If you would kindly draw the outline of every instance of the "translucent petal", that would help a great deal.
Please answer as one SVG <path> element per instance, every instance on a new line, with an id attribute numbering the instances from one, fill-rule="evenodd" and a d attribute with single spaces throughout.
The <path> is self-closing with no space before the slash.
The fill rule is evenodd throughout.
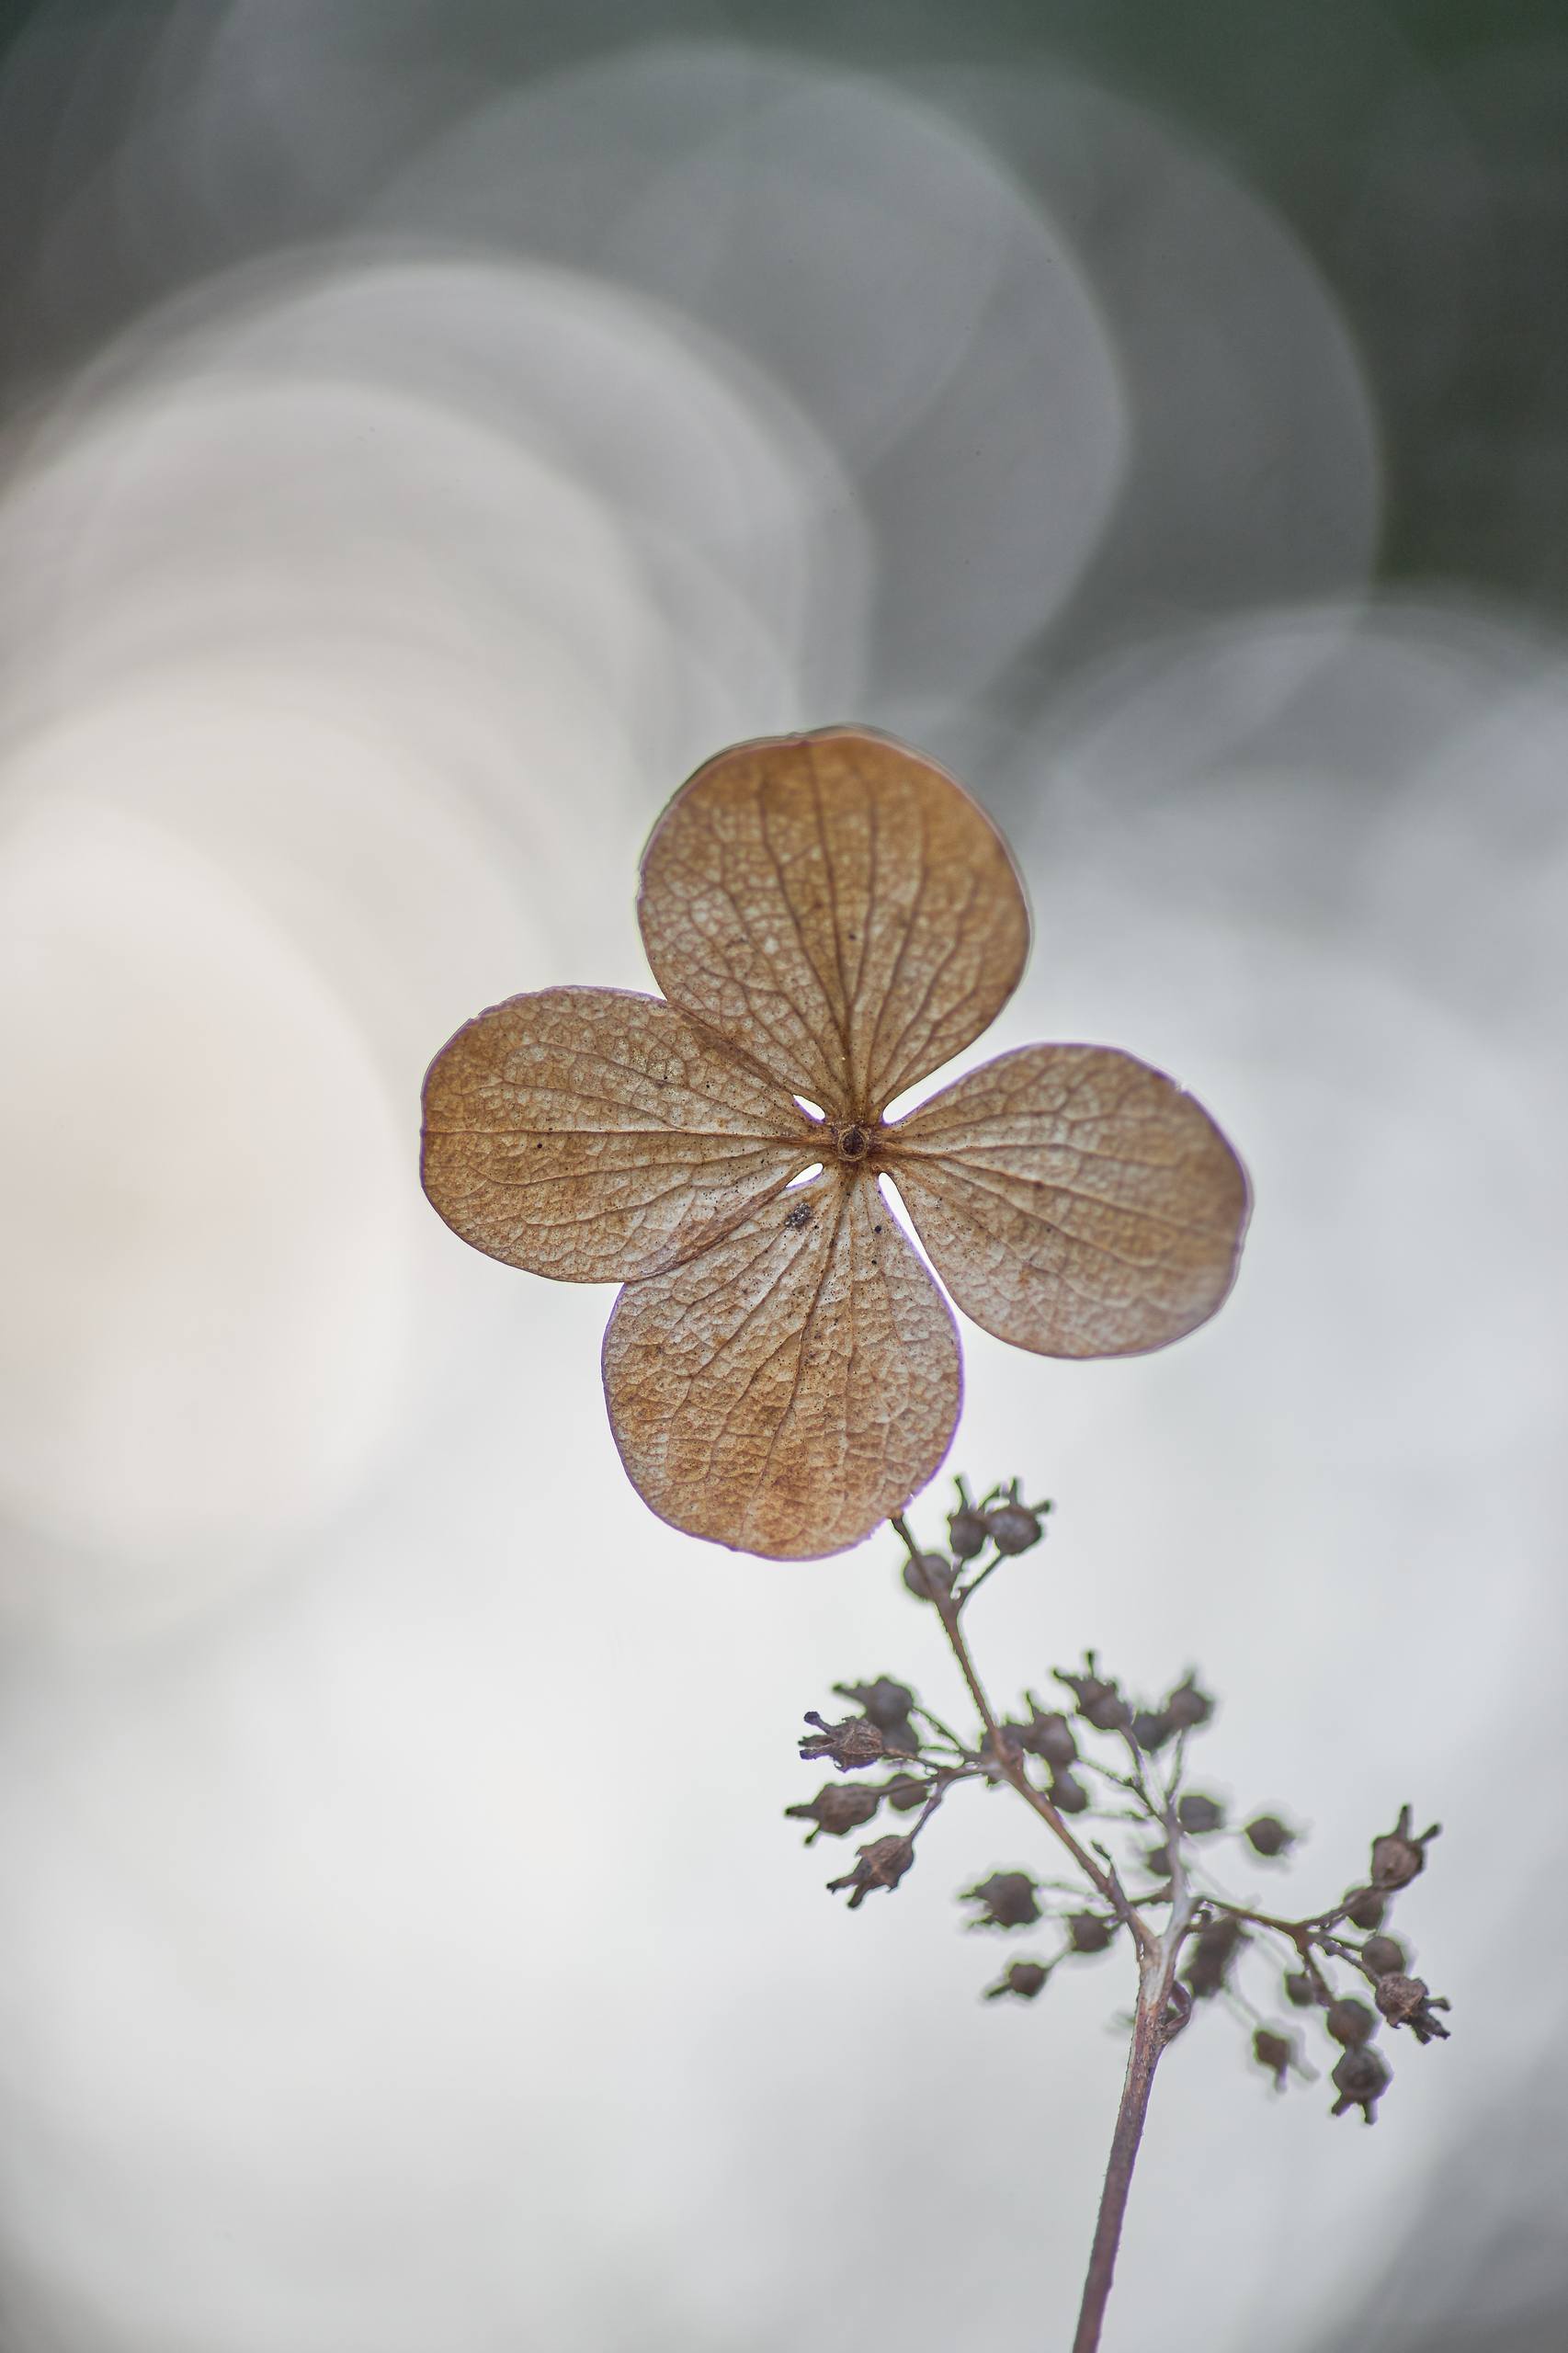
<path id="1" fill-rule="evenodd" d="M 657 1515 L 697 1536 L 773 1558 L 815 1557 L 846 1549 L 905 1504 L 940 1465 L 956 1423 L 962 1382 L 954 1320 L 876 1185 L 865 1173 L 833 1169 L 768 1205 L 700 1258 L 622 1291 L 605 1337 L 603 1371 L 613 1432 L 632 1482 Z"/>
<path id="2" fill-rule="evenodd" d="M 670 1267 L 722 1235 L 816 1158 L 812 1127 L 790 1097 L 658 999 L 613 990 L 562 988 L 511 998 L 464 1026 L 435 1059 L 426 1079 L 422 1179 L 437 1212 L 467 1242 L 510 1265 L 572 1281 L 623 1280 Z"/>
<path id="3" fill-rule="evenodd" d="M 872 1119 L 903 1088 L 938 1067 L 983 1031 L 1016 987 L 1028 948 L 1028 912 L 1006 844 L 979 806 L 943 770 L 890 739 L 852 727 L 741 745 L 705 765 L 676 795 L 655 828 L 643 859 L 639 915 L 651 967 L 671 1002 L 727 1037 L 757 1064 L 838 1118 Z"/>
<path id="4" fill-rule="evenodd" d="M 1165 1075 L 1119 1051 L 1086 1046 L 1031 1046 L 995 1059 L 943 1091 L 886 1136 L 885 1162 L 927 1252 L 958 1304 L 986 1331 L 1043 1355 L 1080 1358 L 1146 1352 L 1179 1337 L 1215 1313 L 1233 1282 L 1250 1205 L 1246 1176 L 1235 1154 L 1199 1104 Z"/>

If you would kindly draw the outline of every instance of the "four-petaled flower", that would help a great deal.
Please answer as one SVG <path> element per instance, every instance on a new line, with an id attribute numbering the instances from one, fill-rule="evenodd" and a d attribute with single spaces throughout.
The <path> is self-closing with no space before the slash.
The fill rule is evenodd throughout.
<path id="1" fill-rule="evenodd" d="M 1233 1281 L 1249 1203 L 1244 1169 L 1204 1109 L 1168 1078 L 1120 1051 L 1040 1044 L 1000 1055 L 895 1122 L 889 1104 L 971 1043 L 1012 995 L 1028 956 L 1029 915 L 1007 847 L 985 814 L 943 770 L 888 737 L 840 727 L 738 745 L 701 767 L 664 812 L 642 858 L 639 916 L 649 963 L 665 996 L 563 987 L 508 999 L 464 1027 L 437 1057 L 426 1080 L 423 1183 L 436 1209 L 461 1238 L 510 1265 L 567 1280 L 623 1282 L 603 1344 L 603 1375 L 613 1434 L 631 1481 L 657 1515 L 696 1535 L 769 1557 L 817 1557 L 851 1546 L 927 1483 L 947 1452 L 960 1409 L 961 1364 L 953 1316 L 884 1197 L 890 1178 L 952 1299 L 986 1331 L 1043 1355 L 1083 1358 L 1150 1351 L 1212 1314 Z"/>

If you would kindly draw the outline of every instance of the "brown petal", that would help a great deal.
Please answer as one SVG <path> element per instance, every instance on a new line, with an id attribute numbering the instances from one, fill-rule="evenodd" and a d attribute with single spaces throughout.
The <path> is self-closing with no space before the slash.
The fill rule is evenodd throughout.
<path id="1" fill-rule="evenodd" d="M 816 1158 L 812 1129 L 790 1097 L 655 998 L 613 990 L 562 988 L 511 998 L 468 1023 L 437 1055 L 426 1078 L 422 1180 L 432 1204 L 464 1241 L 511 1265 L 573 1281 L 622 1280 L 669 1267 L 722 1234 Z"/>
<path id="2" fill-rule="evenodd" d="M 1016 986 L 1028 951 L 1029 917 L 1007 847 L 979 806 L 942 769 L 886 737 L 846 726 L 741 745 L 699 768 L 665 812 L 644 855 L 639 914 L 650 964 L 671 1002 L 716 1029 L 790 1087 L 837 1117 L 874 1118 L 899 1091 L 949 1060 L 987 1026 Z"/>
<path id="3" fill-rule="evenodd" d="M 776 1558 L 816 1557 L 846 1549 L 902 1506 L 934 1474 L 949 1446 L 960 1403 L 960 1368 L 954 1320 L 871 1177 L 834 1169 L 771 1202 L 715 1247 L 675 1270 L 623 1290 L 604 1339 L 604 1376 L 612 1427 L 630 1477 L 653 1510 L 676 1527 L 722 1544 Z"/>
<path id="4" fill-rule="evenodd" d="M 983 1327 L 1006 1340 L 1046 1355 L 1080 1358 L 1146 1352 L 1177 1338 L 1213 1314 L 1233 1283 L 1249 1207 L 1246 1175 L 1225 1139 L 1197 1101 L 1162 1074 L 1116 1050 L 1080 1046 L 1031 1046 L 995 1059 L 934 1097 L 884 1139 L 886 1161 L 925 1247 L 959 1305 Z"/>

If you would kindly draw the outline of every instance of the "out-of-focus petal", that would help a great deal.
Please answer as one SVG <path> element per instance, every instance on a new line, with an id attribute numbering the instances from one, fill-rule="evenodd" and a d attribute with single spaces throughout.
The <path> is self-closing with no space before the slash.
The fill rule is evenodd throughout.
<path id="1" fill-rule="evenodd" d="M 1248 1214 L 1248 1182 L 1239 1159 L 1202 1107 L 1165 1075 L 1120 1051 L 1085 1046 L 1031 1046 L 995 1059 L 945 1090 L 887 1135 L 886 1162 L 926 1249 L 960 1307 L 998 1337 L 1045 1355 L 1081 1358 L 1145 1352 L 1175 1340 L 1213 1314 L 1231 1287 Z"/>
<path id="2" fill-rule="evenodd" d="M 644 854 L 639 911 L 649 963 L 669 998 L 835 1117 L 865 1119 L 978 1037 L 1015 989 L 1028 952 L 1029 924 L 1022 888 L 1005 843 L 984 813 L 944 770 L 892 740 L 858 728 L 843 727 L 740 745 L 699 768 L 665 812 Z"/>
<path id="3" fill-rule="evenodd" d="M 673 1266 L 722 1235 L 815 1158 L 812 1127 L 790 1097 L 658 999 L 609 989 L 562 988 L 513 997 L 467 1023 L 437 1055 L 426 1078 L 422 1181 L 433 1206 L 461 1238 L 494 1257 L 534 1272 L 576 1281 L 626 1280 Z"/>
<path id="4" fill-rule="evenodd" d="M 770 1203 L 703 1256 L 622 1292 L 606 1334 L 603 1364 L 611 1425 L 630 1477 L 657 1515 L 692 1534 L 771 1558 L 813 1558 L 846 1549 L 905 1504 L 939 1467 L 956 1425 L 962 1382 L 954 1320 L 871 1177 L 833 1169 Z"/>

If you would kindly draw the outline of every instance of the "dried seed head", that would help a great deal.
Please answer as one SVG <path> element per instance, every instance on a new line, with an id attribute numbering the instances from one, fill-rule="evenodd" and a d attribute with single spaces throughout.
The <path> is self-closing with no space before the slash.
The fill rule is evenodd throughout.
<path id="1" fill-rule="evenodd" d="M 1170 1878 L 1172 1866 L 1168 1846 L 1161 1845 L 1146 1851 L 1142 1859 L 1145 1869 L 1154 1878 L 1163 1881 Z"/>
<path id="2" fill-rule="evenodd" d="M 883 1792 L 865 1784 L 840 1783 L 824 1785 L 812 1802 L 785 1808 L 786 1817 L 809 1821 L 814 1825 L 803 1843 L 812 1845 L 820 1835 L 841 1836 L 874 1818 Z"/>
<path id="3" fill-rule="evenodd" d="M 1312 1977 L 1303 1971 L 1285 1973 L 1283 1984 L 1287 1998 L 1293 2006 L 1303 2008 L 1312 2006 L 1319 1997 Z"/>
<path id="4" fill-rule="evenodd" d="M 1411 1809 L 1408 1805 L 1402 1807 L 1394 1830 L 1374 1840 L 1371 1850 L 1371 1881 L 1378 1890 L 1392 1892 L 1408 1884 L 1425 1868 L 1425 1847 L 1440 1833 L 1440 1824 L 1432 1825 L 1417 1837 L 1410 1835 Z"/>
<path id="5" fill-rule="evenodd" d="M 842 1772 L 858 1769 L 877 1762 L 885 1753 L 883 1735 L 866 1717 L 854 1717 L 829 1725 L 815 1711 L 807 1712 L 803 1720 L 818 1729 L 798 1744 L 802 1759 L 829 1758 Z"/>
<path id="6" fill-rule="evenodd" d="M 1329 2112 L 1335 2117 L 1359 2105 L 1366 2123 L 1373 2123 L 1375 2105 L 1392 2080 L 1392 2071 L 1380 2052 L 1369 2045 L 1363 2044 L 1347 2049 L 1333 2071 L 1331 2079 L 1338 2095 Z"/>
<path id="7" fill-rule="evenodd" d="M 983 1908 L 974 1926 L 1010 1928 L 1036 1923 L 1041 1916 L 1037 1898 L 1037 1882 L 1027 1871 L 1000 1872 L 964 1893 L 964 1901 L 977 1901 Z"/>
<path id="8" fill-rule="evenodd" d="M 1373 1994 L 1378 2008 L 1392 2026 L 1409 2026 L 1421 2042 L 1448 2038 L 1449 2029 L 1433 2015 L 1437 2008 L 1448 2009 L 1450 2006 L 1445 1997 L 1431 1997 L 1424 1981 L 1402 1972 L 1392 1972 L 1381 1977 Z"/>
<path id="9" fill-rule="evenodd" d="M 1260 1856 L 1271 1858 L 1286 1853 L 1295 1842 L 1296 1834 L 1276 1815 L 1265 1813 L 1256 1817 L 1245 1825 L 1244 1835 L 1248 1842 Z"/>
<path id="10" fill-rule="evenodd" d="M 1086 1674 L 1081 1676 L 1059 1669 L 1052 1671 L 1055 1678 L 1073 1689 L 1079 1712 L 1097 1729 L 1108 1732 L 1130 1729 L 1133 1712 L 1120 1695 L 1117 1681 L 1100 1677 L 1096 1671 L 1095 1653 L 1085 1653 Z"/>
<path id="11" fill-rule="evenodd" d="M 1107 1950 L 1112 1940 L 1115 1924 L 1092 1912 L 1083 1912 L 1067 1915 L 1064 1924 L 1067 1929 L 1071 1949 L 1079 1954 L 1095 1954 Z"/>
<path id="12" fill-rule="evenodd" d="M 1207 1722 L 1214 1712 L 1213 1699 L 1199 1688 L 1193 1676 L 1189 1674 L 1167 1697 L 1163 1711 L 1177 1730 L 1193 1730 Z"/>
<path id="13" fill-rule="evenodd" d="M 1204 1836 L 1221 1829 L 1225 1818 L 1223 1806 L 1210 1797 L 1195 1792 L 1185 1794 L 1179 1799 L 1176 1809 L 1177 1818 L 1184 1831 L 1192 1836 Z"/>
<path id="14" fill-rule="evenodd" d="M 1070 1770 L 1053 1772 L 1047 1793 L 1051 1801 L 1062 1814 L 1076 1815 L 1086 1811 L 1090 1802 L 1088 1791 Z"/>
<path id="15" fill-rule="evenodd" d="M 1356 2047 L 1366 2042 L 1376 2029 L 1378 2019 L 1367 2004 L 1354 1997 L 1343 1997 L 1331 2004 L 1325 2013 L 1324 2023 L 1330 2035 L 1346 2048 Z"/>
<path id="16" fill-rule="evenodd" d="M 903 1581 L 907 1589 L 920 1599 L 940 1604 L 949 1597 L 956 1574 L 955 1565 L 944 1554 L 933 1552 L 912 1554 L 905 1561 L 903 1571 Z"/>
<path id="17" fill-rule="evenodd" d="M 858 1863 L 851 1871 L 826 1884 L 830 1893 L 849 1888 L 849 1909 L 858 1908 L 868 1893 L 878 1888 L 893 1889 L 915 1859 L 914 1841 L 906 1836 L 888 1836 L 859 1847 Z"/>
<path id="18" fill-rule="evenodd" d="M 1375 1976 L 1380 1977 L 1404 1972 L 1408 1955 L 1400 1940 L 1391 1936 L 1379 1934 L 1369 1937 L 1361 1947 L 1361 1958 L 1365 1967 Z"/>
<path id="19" fill-rule="evenodd" d="M 1041 1540 L 1043 1529 L 1038 1512 L 1014 1498 L 990 1509 L 985 1516 L 986 1531 L 999 1554 L 1013 1556 L 1030 1549 Z"/>
<path id="20" fill-rule="evenodd" d="M 1289 2071 L 1295 2062 L 1296 2052 L 1294 2038 L 1260 2026 L 1253 2037 L 1253 2052 L 1256 2061 L 1272 2075 L 1277 2091 L 1287 2089 Z"/>
<path id="21" fill-rule="evenodd" d="M 1013 1962 L 996 1984 L 987 1989 L 985 1998 L 992 1999 L 1009 1995 L 1031 2001 L 1043 1990 L 1050 1973 L 1047 1965 L 1033 1961 L 1021 1961 Z"/>
<path id="22" fill-rule="evenodd" d="M 1134 1713 L 1131 1724 L 1132 1736 L 1139 1748 L 1146 1754 L 1155 1754 L 1174 1737 L 1176 1727 L 1165 1712 L 1143 1709 Z"/>
<path id="23" fill-rule="evenodd" d="M 1386 1911 L 1386 1897 L 1374 1887 L 1350 1891 L 1346 1901 L 1346 1915 L 1352 1924 L 1364 1930 L 1375 1930 L 1381 1926 Z"/>
<path id="24" fill-rule="evenodd" d="M 1054 1768 L 1067 1768 L 1076 1760 L 1078 1754 L 1075 1737 L 1065 1717 L 1059 1712 L 1040 1711 L 1033 1694 L 1028 1694 L 1030 1715 L 1026 1723 L 1009 1726 L 1023 1749 L 1041 1758 Z"/>
<path id="25" fill-rule="evenodd" d="M 985 1516 L 967 1504 L 962 1504 L 949 1518 L 949 1545 L 955 1559 L 961 1562 L 974 1558 L 984 1549 L 987 1540 L 987 1523 Z"/>
<path id="26" fill-rule="evenodd" d="M 836 1693 L 858 1703 L 873 1724 L 885 1734 L 902 1728 L 906 1722 L 915 1696 L 911 1688 L 883 1675 L 869 1684 L 835 1684 L 833 1688 Z"/>
<path id="27" fill-rule="evenodd" d="M 1228 1915 L 1222 1915 L 1207 1923 L 1195 1937 L 1180 1973 L 1195 1999 L 1211 1998 L 1223 1987 L 1240 1946 L 1246 1940 L 1240 1922 Z"/>
<path id="28" fill-rule="evenodd" d="M 881 1793 L 890 1808 L 900 1813 L 911 1812 L 922 1806 L 930 1793 L 930 1783 L 914 1776 L 900 1773 L 881 1786 Z"/>

